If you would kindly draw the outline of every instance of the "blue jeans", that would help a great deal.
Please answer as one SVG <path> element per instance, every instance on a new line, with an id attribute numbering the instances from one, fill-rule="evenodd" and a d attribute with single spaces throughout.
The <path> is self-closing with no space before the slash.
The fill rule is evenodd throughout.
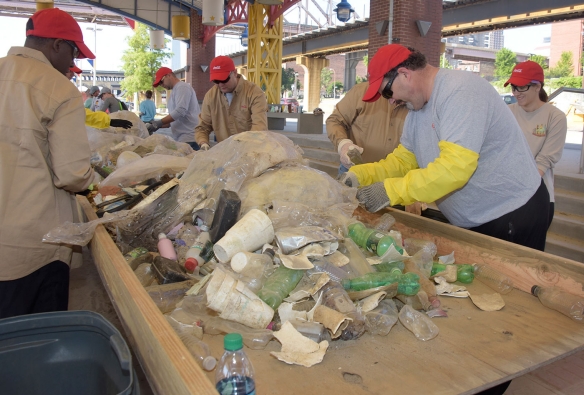
<path id="1" fill-rule="evenodd" d="M 187 144 L 189 144 L 193 150 L 198 151 L 200 149 L 199 145 L 195 142 L 187 142 Z"/>

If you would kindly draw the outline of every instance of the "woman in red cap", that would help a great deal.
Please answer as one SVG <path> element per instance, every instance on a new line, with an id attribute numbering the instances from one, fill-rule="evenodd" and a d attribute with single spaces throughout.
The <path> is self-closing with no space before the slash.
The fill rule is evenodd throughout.
<path id="1" fill-rule="evenodd" d="M 542 67 L 536 62 L 529 60 L 516 65 L 511 76 L 504 86 L 510 85 L 517 102 L 509 105 L 526 138 L 533 155 L 534 155 L 539 173 L 542 177 L 550 196 L 550 207 L 548 229 L 554 215 L 554 181 L 553 168 L 562 156 L 567 130 L 567 122 L 565 114 L 560 110 L 547 102 L 548 96 L 544 89 L 544 75 Z"/>

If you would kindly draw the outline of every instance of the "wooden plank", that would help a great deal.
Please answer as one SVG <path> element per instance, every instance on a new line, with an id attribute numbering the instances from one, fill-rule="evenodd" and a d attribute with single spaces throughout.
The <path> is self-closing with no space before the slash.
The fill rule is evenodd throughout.
<path id="1" fill-rule="evenodd" d="M 270 356 L 269 351 L 279 351 L 280 345 L 275 341 L 269 343 L 265 350 L 246 350 L 256 370 L 257 393 L 275 394 L 318 393 L 382 394 L 397 393 L 401 395 L 436 394 L 446 395 L 472 394 L 519 376 L 584 349 L 584 325 L 575 322 L 555 311 L 545 308 L 534 296 L 515 290 L 503 297 L 507 305 L 499 312 L 485 312 L 478 310 L 468 299 L 440 298 L 443 307 L 449 314 L 449 318 L 437 318 L 432 321 L 441 329 L 437 338 L 427 342 L 419 341 L 399 323 L 386 337 L 365 335 L 358 340 L 332 342 L 323 362 L 310 368 L 287 365 Z M 183 394 L 169 385 L 181 386 L 176 382 L 185 379 L 183 390 L 201 394 L 204 390 L 193 382 L 204 383 L 203 374 L 212 381 L 213 373 L 202 373 L 195 364 L 189 369 L 180 371 L 185 360 L 177 354 L 186 351 L 127 267 L 122 256 L 102 227 L 93 240 L 97 244 L 92 250 L 97 261 L 114 262 L 122 260 L 122 265 L 105 268 L 102 278 L 124 324 L 133 337 L 131 343 L 157 393 Z M 531 286 L 526 278 L 541 281 L 549 278 L 539 272 L 550 273 L 559 285 L 580 284 L 584 277 L 580 264 L 406 213 L 391 211 L 398 222 L 395 227 L 406 237 L 416 237 L 435 240 L 441 254 L 454 252 L 459 262 L 485 262 L 501 269 L 513 268 L 509 272 L 516 273 L 521 290 Z M 204 336 L 216 358 L 222 354 L 222 336 Z M 476 280 L 468 289 L 473 294 L 494 292 Z M 566 278 L 573 274 L 573 284 Z M 162 375 L 161 369 L 170 370 Z M 195 380 L 191 370 L 197 373 Z"/>
<path id="2" fill-rule="evenodd" d="M 161 395 L 172 394 L 216 394 L 215 387 L 192 357 L 174 331 L 166 321 L 148 294 L 139 282 L 104 227 L 99 225 L 90 244 L 91 251 L 100 276 L 125 330 L 131 346 L 146 374 L 154 392 Z M 88 220 L 98 219 L 85 197 L 78 196 L 78 203 L 82 208 Z"/>
<path id="3" fill-rule="evenodd" d="M 584 296 L 584 264 L 561 257 L 508 242 L 451 225 L 442 223 L 398 210 L 389 208 L 387 211 L 397 219 L 394 229 L 401 231 L 404 238 L 416 238 L 434 241 L 437 246 L 439 254 L 445 255 L 455 251 L 455 258 L 457 263 L 485 263 L 506 274 L 514 281 L 515 288 L 519 289 L 525 292 L 530 292 L 532 285 L 555 286 L 559 287 L 570 293 Z M 372 220 L 378 215 L 372 215 L 361 210 L 356 212 L 363 221 Z"/>

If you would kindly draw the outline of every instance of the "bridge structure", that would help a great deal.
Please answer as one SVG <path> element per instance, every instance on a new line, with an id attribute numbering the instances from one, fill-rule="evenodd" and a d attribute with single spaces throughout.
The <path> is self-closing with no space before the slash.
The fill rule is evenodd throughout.
<path id="1" fill-rule="evenodd" d="M 584 18 L 584 0 L 462 0 L 455 1 L 437 0 L 426 0 L 422 2 L 413 2 L 406 0 L 370 0 L 370 15 L 368 19 L 358 18 L 344 24 L 335 22 L 331 16 L 319 23 L 314 31 L 284 38 L 282 25 L 294 9 L 303 9 L 312 19 L 317 20 L 309 9 L 308 4 L 315 4 L 322 13 L 331 15 L 332 0 L 281 0 L 281 5 L 265 5 L 256 0 L 225 0 L 225 25 L 217 27 L 202 25 L 203 0 L 55 0 L 60 8 L 80 6 L 89 7 L 94 14 L 93 18 L 77 16 L 80 21 L 98 22 L 107 24 L 128 23 L 128 19 L 144 23 L 156 30 L 171 34 L 172 16 L 188 14 L 190 22 L 189 54 L 187 62 L 190 72 L 186 73 L 186 80 L 191 83 L 197 92 L 206 92 L 211 86 L 208 75 L 208 66 L 215 54 L 215 33 L 239 34 L 243 29 L 243 24 L 249 24 L 249 46 L 246 52 L 231 54 L 241 68 L 246 68 L 248 78 L 264 87 L 271 103 L 279 102 L 281 62 L 293 59 L 305 69 L 305 108 L 309 110 L 318 105 L 320 90 L 320 71 L 329 65 L 326 55 L 341 52 L 350 54 L 359 51 L 366 51 L 372 57 L 379 47 L 388 43 L 399 43 L 417 48 L 426 54 L 431 64 L 438 64 L 441 51 L 440 41 L 442 37 L 579 18 Z M 21 5 L 32 2 L 0 0 L 0 15 L 29 16 L 35 11 Z M 349 54 L 347 62 L 354 63 L 359 60 Z M 344 78 L 351 80 L 351 64 Z M 428 26 L 426 32 L 417 26 Z"/>

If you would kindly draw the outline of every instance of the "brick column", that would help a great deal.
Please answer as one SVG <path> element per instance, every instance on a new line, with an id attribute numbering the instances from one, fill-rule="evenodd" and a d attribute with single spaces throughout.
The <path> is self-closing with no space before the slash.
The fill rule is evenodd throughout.
<path id="1" fill-rule="evenodd" d="M 203 72 L 201 65 L 208 66 L 215 56 L 215 37 L 213 37 L 203 46 L 202 42 L 204 25 L 202 23 L 202 16 L 198 14 L 195 10 L 191 10 L 190 19 L 191 34 L 190 47 L 187 52 L 187 63 L 191 65 L 187 75 L 186 82 L 191 84 L 197 95 L 197 98 L 201 103 L 207 91 L 214 85 L 209 79 L 209 69 Z"/>
<path id="2" fill-rule="evenodd" d="M 323 58 L 311 58 L 303 56 L 298 56 L 296 59 L 296 63 L 302 66 L 305 71 L 304 76 L 304 106 L 303 110 L 311 112 L 316 108 L 319 107 L 320 99 L 321 77 L 321 73 L 322 69 L 329 66 L 329 59 Z"/>
<path id="3" fill-rule="evenodd" d="M 442 19 L 442 0 L 394 0 L 393 21 L 393 43 L 397 43 L 415 48 L 426 55 L 430 65 L 439 66 Z M 369 39 L 368 53 L 370 60 L 381 46 L 388 44 L 388 38 L 387 27 L 389 19 L 389 0 L 370 0 Z M 426 36 L 421 36 L 416 23 L 417 19 L 433 23 Z M 382 30 L 382 36 L 377 30 Z"/>

